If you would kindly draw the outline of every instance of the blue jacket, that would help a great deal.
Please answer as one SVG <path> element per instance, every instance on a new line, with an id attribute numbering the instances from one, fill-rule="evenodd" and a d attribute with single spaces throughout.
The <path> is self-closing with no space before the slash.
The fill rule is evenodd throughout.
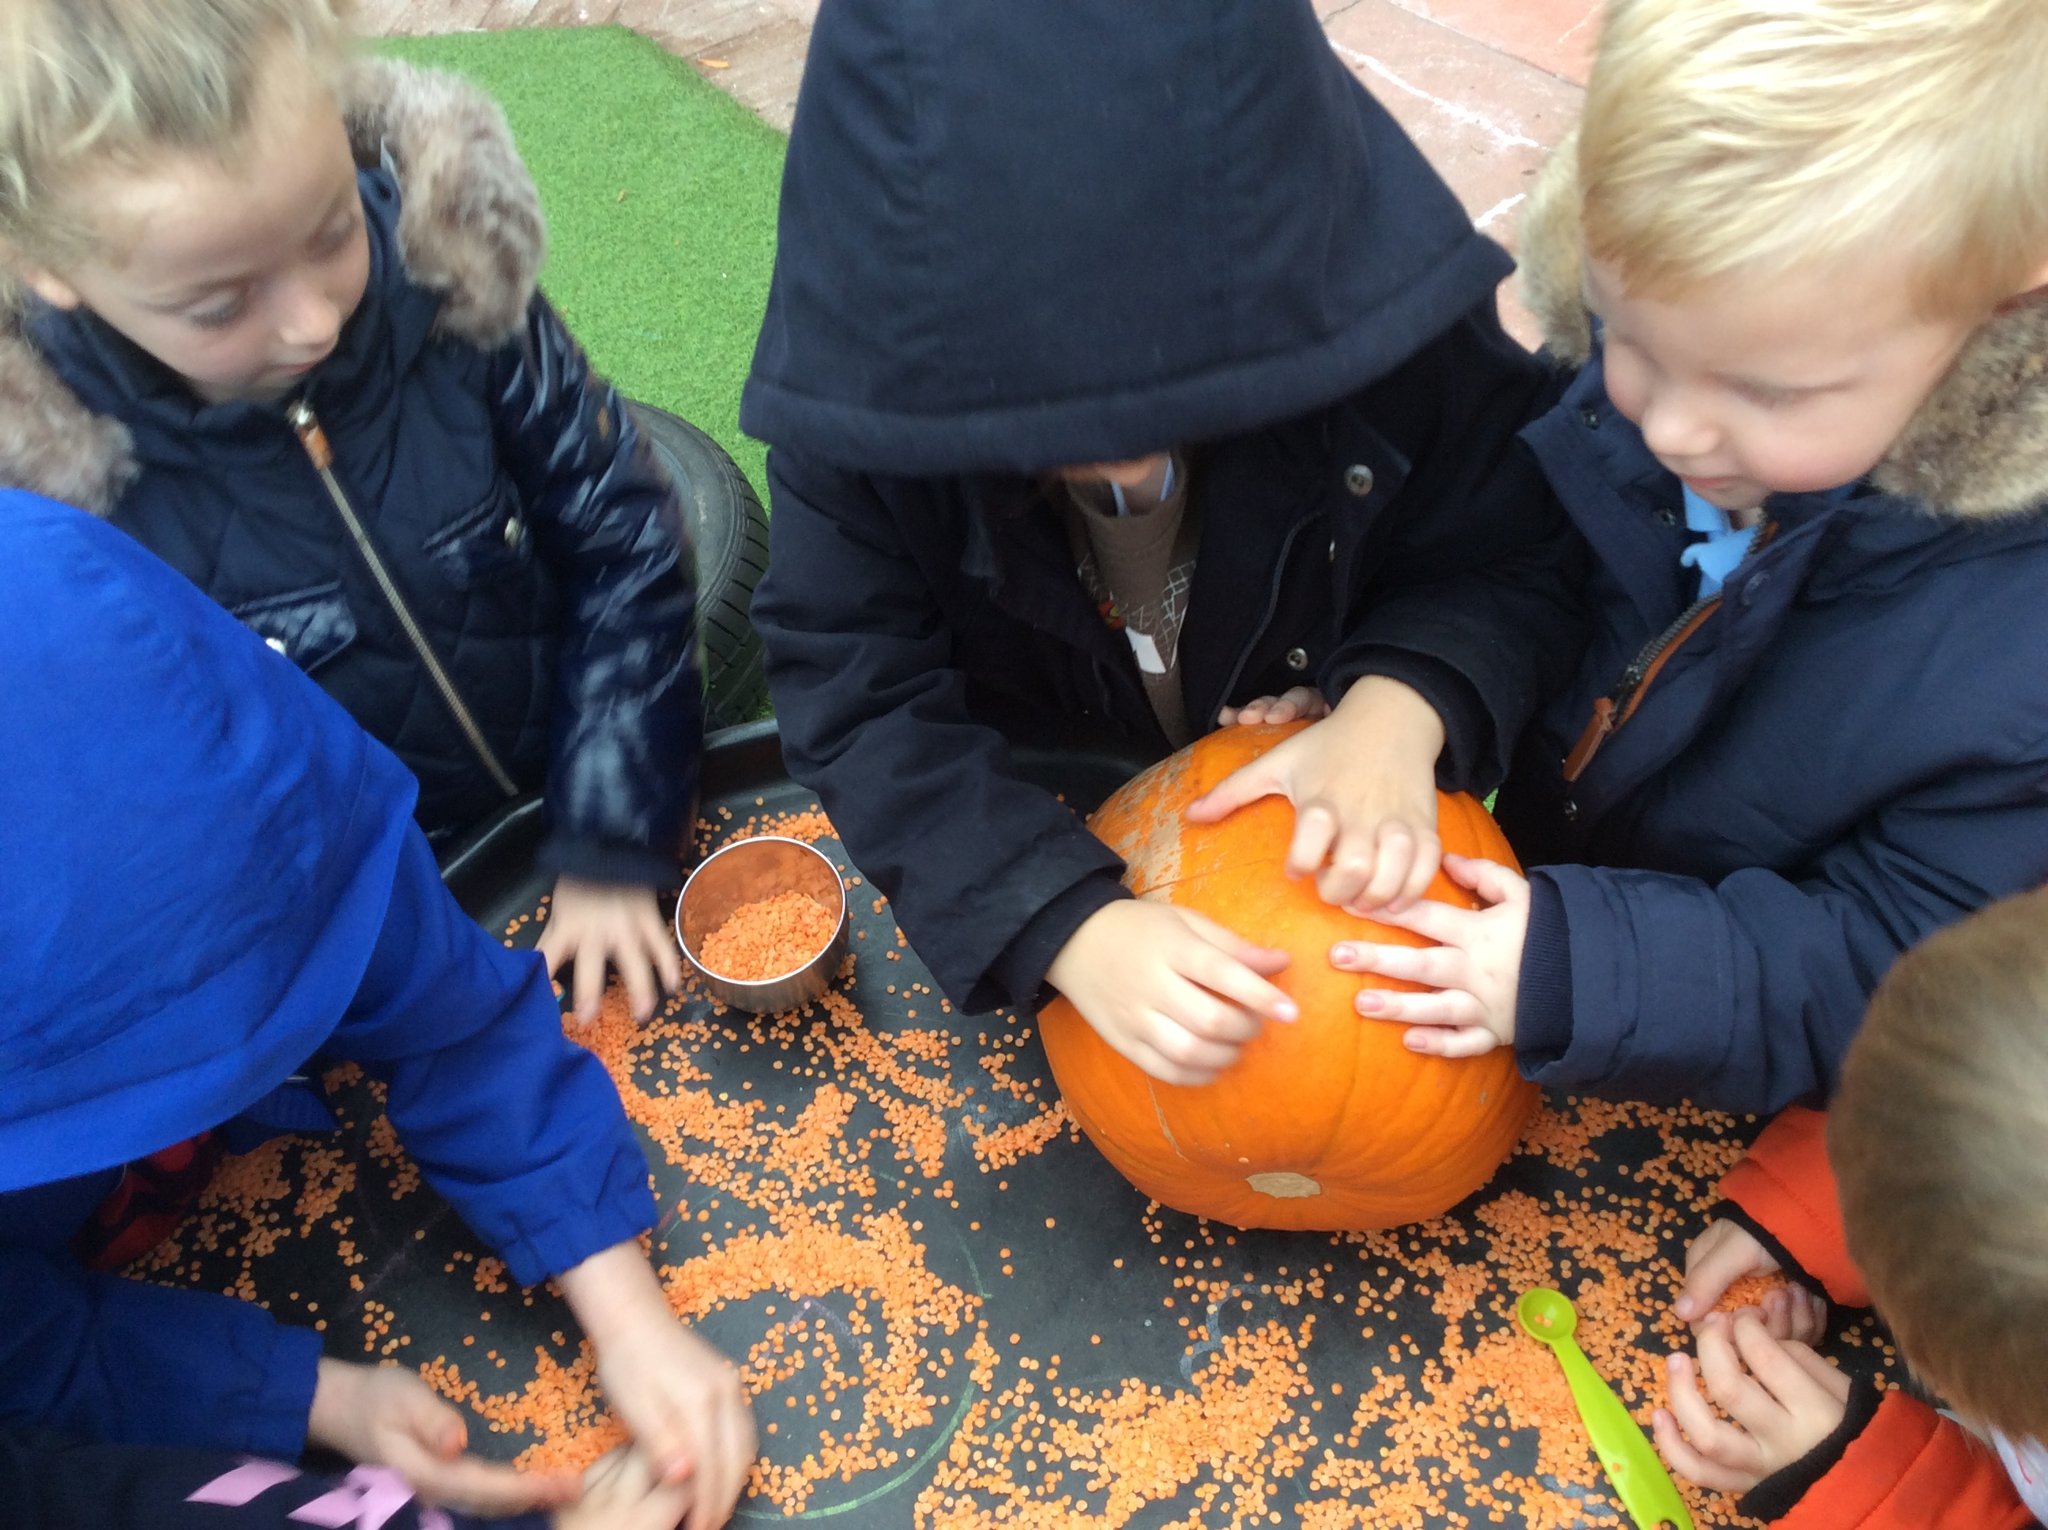
<path id="1" fill-rule="evenodd" d="M 1606 399 L 1597 354 L 1527 438 L 1593 554 L 1590 645 L 1577 675 L 1534 722 L 1498 803 L 1499 818 L 1532 874 L 1533 910 L 1523 965 L 1516 1045 L 1524 1072 L 1549 1087 L 1761 1113 L 1829 1093 L 1871 990 L 1898 954 L 1936 928 L 2048 877 L 2048 381 L 2048 305 L 2037 300 L 1987 324 L 1875 474 L 1848 500 L 1779 495 L 1765 505 L 1775 533 L 1728 577 L 1719 607 L 1669 658 L 1574 782 L 1560 768 L 1602 697 L 1694 598 L 1677 483 Z M 1546 230 L 1537 226 L 1523 250 L 1558 350 L 1582 355 L 1591 344 L 1574 269 L 1546 269 Z"/>
<path id="2" fill-rule="evenodd" d="M 63 1250 L 96 1201 L 101 1173 L 227 1121 L 314 1059 L 351 1058 L 388 1082 L 391 1119 L 428 1178 L 525 1284 L 559 1272 L 652 1225 L 644 1161 L 602 1065 L 562 1036 L 557 1005 L 538 957 L 509 952 L 456 909 L 410 816 L 415 787 L 402 766 L 281 658 L 134 542 L 72 508 L 0 491 L 0 646 L 10 657 L 0 696 L 0 922 L 9 932 L 13 976 L 0 1018 L 0 1415 L 87 1437 L 296 1455 L 302 1444 L 320 1340 L 231 1298 L 84 1272 Z"/>
<path id="3" fill-rule="evenodd" d="M 32 308 L 19 335 L 0 337 L 0 394 L 55 417 L 17 452 L 0 451 L 0 481 L 104 512 L 291 658 L 407 763 L 421 783 L 419 820 L 437 842 L 475 826 L 515 794 L 545 789 L 550 832 L 542 855 L 550 870 L 653 885 L 673 879 L 702 742 L 701 691 L 695 666 L 693 574 L 674 492 L 606 385 L 533 285 L 542 245 L 537 200 L 494 106 L 450 79 L 387 63 L 364 66 L 350 97 L 373 265 L 367 291 L 337 346 L 302 388 L 335 454 L 334 475 L 456 695 L 443 694 L 279 405 L 202 405 L 167 371 L 88 312 Z"/>
<path id="4" fill-rule="evenodd" d="M 772 563 L 754 604 L 789 769 L 813 789 L 945 991 L 965 1008 L 1036 1003 L 1047 965 L 1081 921 L 1121 893 L 1118 860 L 1051 794 L 1019 778 L 1009 744 L 1078 725 L 1139 754 L 1166 750 L 1132 656 L 1084 595 L 1047 469 L 1185 448 L 1201 542 L 1178 653 L 1188 716 L 1204 728 L 1222 706 L 1309 682 L 1335 698 L 1364 673 L 1411 683 L 1445 718 L 1444 784 L 1490 786 L 1537 697 L 1563 681 L 1572 659 L 1571 553 L 1559 513 L 1514 434 L 1548 399 L 1549 377 L 1499 329 L 1492 292 L 1509 263 L 1472 225 L 1412 144 L 1331 53 L 1309 6 L 1296 0 L 1233 0 L 1172 21 L 1116 0 L 974 7 L 826 0 L 814 34 L 785 173 L 776 272 L 741 419 L 770 445 Z"/>

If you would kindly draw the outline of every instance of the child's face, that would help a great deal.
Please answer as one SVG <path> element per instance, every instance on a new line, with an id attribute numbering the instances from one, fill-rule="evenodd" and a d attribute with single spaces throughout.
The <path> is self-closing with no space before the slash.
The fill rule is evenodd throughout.
<path id="1" fill-rule="evenodd" d="M 280 398 L 332 350 L 367 285 L 369 254 L 356 173 L 341 114 L 329 87 L 296 57 L 281 52 L 266 70 L 241 152 L 225 165 L 210 155 L 167 151 L 140 165 L 107 166 L 78 188 L 72 201 L 96 236 L 92 254 L 61 272 L 30 268 L 22 274 L 32 290 L 61 307 L 84 306 L 179 375 L 206 401 Z"/>
<path id="2" fill-rule="evenodd" d="M 1974 326 L 1963 319 L 1927 319 L 1912 310 L 1905 272 L 1888 261 L 1766 281 L 1732 279 L 1667 302 L 1629 295 L 1614 268 L 1586 261 L 1587 305 L 1603 321 L 1606 388 L 1612 403 L 1637 426 L 1657 459 L 1703 498 L 1727 510 L 1751 510 L 1773 493 L 1825 490 L 1859 479 L 1879 462 L 1951 365 Z"/>

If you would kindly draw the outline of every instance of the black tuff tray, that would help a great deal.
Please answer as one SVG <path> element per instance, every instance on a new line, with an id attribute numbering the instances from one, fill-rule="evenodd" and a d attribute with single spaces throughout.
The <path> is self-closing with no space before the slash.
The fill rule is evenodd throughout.
<path id="1" fill-rule="evenodd" d="M 848 1530 L 909 1525 L 1268 1526 L 1626 1525 L 1570 1415 L 1555 1363 L 1512 1328 L 1512 1301 L 1528 1284 L 1552 1283 L 1580 1300 L 1582 1343 L 1641 1419 L 1661 1397 L 1661 1356 L 1678 1338 L 1666 1313 L 1687 1239 L 1754 1124 L 1692 1111 L 1553 1100 L 1496 1181 L 1450 1216 L 1417 1228 L 1338 1236 L 1229 1230 L 1148 1204 L 1063 1120 L 1030 1017 L 950 1013 L 870 888 L 853 887 L 856 1019 L 837 1001 L 792 1018 L 718 1015 L 689 995 L 643 1031 L 613 1023 L 598 1042 L 633 1101 L 661 1208 L 653 1252 L 677 1306 L 746 1370 L 762 1428 L 763 1464 L 737 1524 L 815 1520 Z M 415 1363 L 479 1413 L 472 1443 L 498 1458 L 588 1455 L 605 1440 L 572 1320 L 549 1290 L 520 1292 L 395 1150 L 373 1086 L 345 1069 L 328 1080 L 343 1130 L 333 1139 L 286 1138 L 229 1165 L 206 1204 L 153 1263 L 154 1278 L 253 1295 L 286 1319 L 323 1325 L 329 1354 Z M 449 858 L 447 882 L 485 927 L 527 944 L 546 884 L 531 868 L 538 811 L 526 805 Z M 772 723 L 725 731 L 707 753 L 702 814 L 717 841 L 754 819 L 806 810 L 815 800 L 786 779 Z M 1025 770 L 1085 809 L 1135 768 L 1103 750 L 1023 755 Z M 1890 1364 L 1874 1332 L 1855 1327 L 1832 1350 L 1853 1371 Z M 1699 1524 L 1741 1524 L 1725 1499 L 1692 1494 Z"/>

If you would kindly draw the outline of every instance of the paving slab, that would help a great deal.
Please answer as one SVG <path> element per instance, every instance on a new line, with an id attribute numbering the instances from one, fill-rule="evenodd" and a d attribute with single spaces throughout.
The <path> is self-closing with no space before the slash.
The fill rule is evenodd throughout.
<path id="1" fill-rule="evenodd" d="M 1395 0 L 1403 9 L 1581 86 L 1585 84 L 1598 28 L 1600 0 Z M 1349 8 L 1350 0 L 1337 0 L 1330 11 Z"/>

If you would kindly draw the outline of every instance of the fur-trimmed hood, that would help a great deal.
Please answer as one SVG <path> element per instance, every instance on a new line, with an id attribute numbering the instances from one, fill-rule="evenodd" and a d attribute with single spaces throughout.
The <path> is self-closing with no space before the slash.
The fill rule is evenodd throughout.
<path id="1" fill-rule="evenodd" d="M 2048 299 L 2037 295 L 1997 315 L 1979 330 L 1871 476 L 1879 489 L 1953 516 L 1986 517 L 2033 511 L 2048 503 Z M 1524 210 L 1519 252 L 1524 300 L 1542 328 L 1546 351 L 1574 367 L 1588 360 L 1594 347 L 1590 319 L 1582 297 L 1582 254 L 1576 168 L 1576 136 L 1564 140 L 1540 172 Z"/>
<path id="2" fill-rule="evenodd" d="M 481 91 L 455 76 L 391 60 L 362 58 L 353 64 L 343 90 L 343 108 L 358 163 L 370 167 L 387 158 L 404 193 L 396 233 L 406 275 L 415 285 L 442 296 L 435 334 L 490 350 L 520 333 L 545 250 L 544 227 L 536 188 L 517 152 L 501 109 Z M 25 489 L 106 515 L 137 471 L 133 441 L 122 423 L 91 411 L 61 379 L 22 331 L 19 312 L 0 317 L 0 486 Z"/>

